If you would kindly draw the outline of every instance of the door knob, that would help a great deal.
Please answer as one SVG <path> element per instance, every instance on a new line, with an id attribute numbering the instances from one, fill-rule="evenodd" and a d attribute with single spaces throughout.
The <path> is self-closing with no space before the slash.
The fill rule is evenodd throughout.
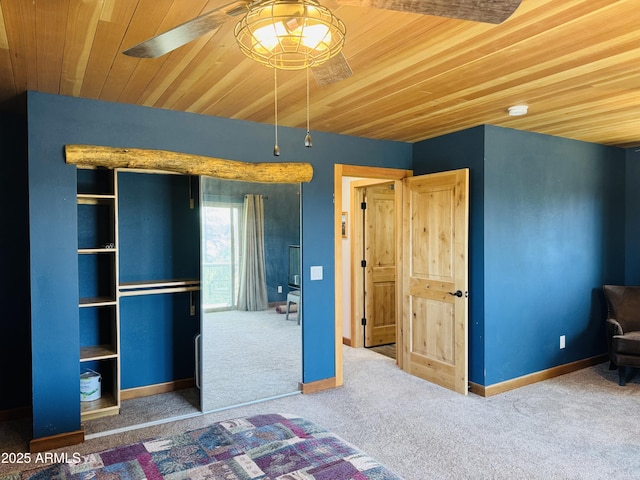
<path id="1" fill-rule="evenodd" d="M 459 298 L 463 297 L 463 292 L 460 290 L 455 291 L 457 292 L 449 292 L 448 291 L 449 295 L 455 296 Z"/>

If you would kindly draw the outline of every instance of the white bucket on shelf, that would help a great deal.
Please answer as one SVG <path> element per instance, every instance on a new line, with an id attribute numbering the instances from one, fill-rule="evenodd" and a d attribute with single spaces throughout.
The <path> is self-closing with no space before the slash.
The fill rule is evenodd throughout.
<path id="1" fill-rule="evenodd" d="M 80 375 L 80 401 L 91 401 L 99 399 L 101 396 L 101 375 L 93 370 L 88 370 Z"/>

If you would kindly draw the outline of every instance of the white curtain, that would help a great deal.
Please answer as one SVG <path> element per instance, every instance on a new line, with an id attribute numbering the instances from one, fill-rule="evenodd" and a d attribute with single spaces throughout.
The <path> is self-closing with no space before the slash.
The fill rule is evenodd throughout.
<path id="1" fill-rule="evenodd" d="M 253 311 L 264 310 L 268 308 L 264 252 L 264 210 L 263 197 L 259 195 L 247 194 L 244 199 L 242 252 L 240 268 L 240 279 L 238 305 L 239 310 Z"/>

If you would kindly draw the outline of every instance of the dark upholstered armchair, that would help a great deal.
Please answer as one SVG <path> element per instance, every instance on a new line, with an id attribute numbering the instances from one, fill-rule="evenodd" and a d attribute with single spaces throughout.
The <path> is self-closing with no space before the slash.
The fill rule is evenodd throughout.
<path id="1" fill-rule="evenodd" d="M 619 385 L 624 386 L 627 380 L 627 367 L 640 368 L 640 286 L 627 286 L 605 285 L 603 287 L 608 307 L 607 324 L 607 337 L 610 361 L 610 369 L 618 368 L 619 374 Z"/>

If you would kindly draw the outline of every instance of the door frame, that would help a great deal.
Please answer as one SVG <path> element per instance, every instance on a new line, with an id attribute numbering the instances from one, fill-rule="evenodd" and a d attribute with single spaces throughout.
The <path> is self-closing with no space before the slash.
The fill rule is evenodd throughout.
<path id="1" fill-rule="evenodd" d="M 365 341 L 362 326 L 358 321 L 363 315 L 362 299 L 364 288 L 361 267 L 355 259 L 356 252 L 361 260 L 362 253 L 363 231 L 362 218 L 359 214 L 357 219 L 355 212 L 361 212 L 360 204 L 362 200 L 362 190 L 368 187 L 383 184 L 391 184 L 390 179 L 366 178 L 352 181 L 350 185 L 350 212 L 351 222 L 350 226 L 351 242 L 351 323 L 351 346 L 355 348 L 364 348 Z M 402 184 L 398 185 L 399 180 L 393 180 L 395 191 L 395 202 L 396 206 L 395 213 L 395 247 L 399 245 L 398 235 L 402 233 L 398 229 L 402 224 L 402 216 L 397 214 L 403 212 L 397 210 L 397 204 L 402 201 Z M 398 270 L 398 251 L 396 247 L 396 273 Z M 396 321 L 400 318 L 397 314 Z"/>
<path id="2" fill-rule="evenodd" d="M 342 270 L 343 266 L 341 222 L 342 218 L 342 181 L 343 177 L 373 178 L 373 179 L 401 181 L 402 179 L 414 175 L 412 170 L 339 164 L 334 164 L 334 291 L 335 302 L 334 309 L 335 347 L 335 382 L 336 386 L 344 385 L 343 360 L 342 347 L 343 343 L 342 330 L 343 326 L 342 305 L 343 298 L 342 293 Z M 396 321 L 397 331 L 396 346 L 402 338 L 399 318 L 402 318 L 401 301 L 401 296 L 397 295 L 396 302 L 401 309 L 396 309 Z M 401 274 L 401 264 L 397 264 L 398 274 Z M 401 248 L 397 248 L 397 256 L 401 255 Z M 400 282 L 396 282 L 396 288 L 397 294 Z M 402 189 L 395 189 L 400 191 L 396 194 L 401 195 Z"/>

